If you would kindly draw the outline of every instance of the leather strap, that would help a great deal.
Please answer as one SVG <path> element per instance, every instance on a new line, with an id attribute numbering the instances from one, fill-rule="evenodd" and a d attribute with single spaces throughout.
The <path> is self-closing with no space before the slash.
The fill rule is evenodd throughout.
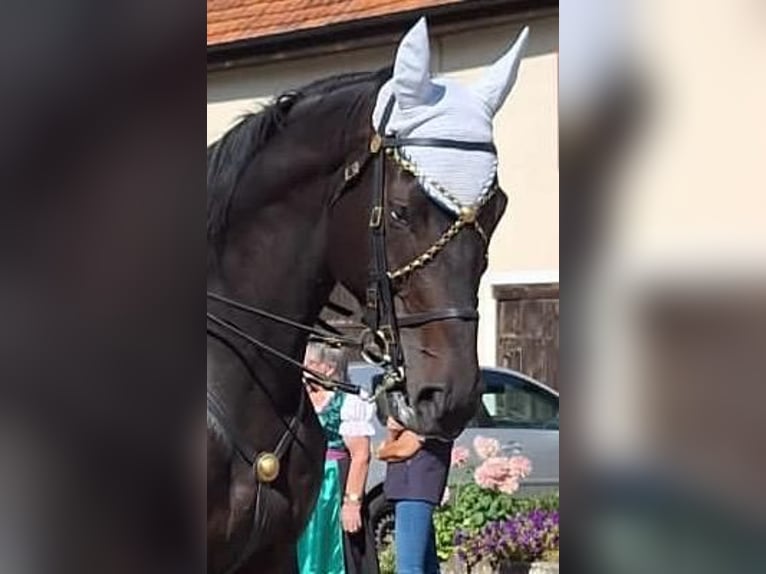
<path id="1" fill-rule="evenodd" d="M 339 171 L 337 176 L 340 181 L 329 202 L 330 207 L 333 207 L 356 182 L 365 170 L 374 155 L 367 150 L 363 154 L 349 163 L 345 164 Z"/>
<path id="2" fill-rule="evenodd" d="M 366 300 L 365 322 L 374 334 L 380 332 L 385 334 L 389 348 L 391 369 L 396 370 L 405 363 L 400 343 L 393 294 L 393 288 L 389 279 L 385 237 L 385 155 L 381 146 L 370 149 L 374 157 L 374 175 L 369 227 L 371 232 L 371 260 Z M 395 101 L 393 95 L 388 100 L 376 133 L 380 138 L 380 134 L 385 134 L 386 127 L 393 112 Z"/>
<path id="3" fill-rule="evenodd" d="M 387 136 L 383 138 L 383 147 L 390 147 L 416 146 L 427 147 L 439 147 L 455 149 L 466 151 L 482 151 L 492 153 L 496 153 L 496 148 L 493 142 L 475 142 L 438 138 L 424 138 L 420 137 L 414 138 L 400 138 L 394 135 L 392 136 Z"/>
<path id="4" fill-rule="evenodd" d="M 207 410 L 222 427 L 237 453 L 252 470 L 258 455 L 246 445 L 247 444 L 229 423 L 229 419 L 214 393 L 208 388 L 207 395 Z M 251 532 L 244 549 L 233 564 L 226 569 L 227 574 L 233 574 L 252 556 L 257 549 L 259 544 L 258 527 L 261 516 L 262 500 L 264 496 L 271 495 L 270 485 L 257 481 L 256 486 L 255 499 Z M 297 412 L 287 424 L 285 430 L 274 449 L 273 453 L 281 462 L 290 445 L 296 437 L 297 429 L 305 414 L 307 397 L 307 392 L 301 391 Z M 272 402 L 271 395 L 267 393 Z M 279 418 L 284 421 L 280 415 Z"/>
<path id="5" fill-rule="evenodd" d="M 402 328 L 411 328 L 421 326 L 430 322 L 457 319 L 468 321 L 478 321 L 479 317 L 478 310 L 471 308 L 449 308 L 438 310 L 411 314 L 397 315 L 398 326 Z"/>

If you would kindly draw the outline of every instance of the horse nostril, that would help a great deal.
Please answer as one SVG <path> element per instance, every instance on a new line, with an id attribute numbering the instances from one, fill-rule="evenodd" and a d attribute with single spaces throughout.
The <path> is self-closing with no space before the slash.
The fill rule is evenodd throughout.
<path id="1" fill-rule="evenodd" d="M 422 347 L 419 349 L 421 353 L 429 357 L 434 358 L 438 358 L 439 356 L 437 353 L 430 349 L 425 347 Z"/>

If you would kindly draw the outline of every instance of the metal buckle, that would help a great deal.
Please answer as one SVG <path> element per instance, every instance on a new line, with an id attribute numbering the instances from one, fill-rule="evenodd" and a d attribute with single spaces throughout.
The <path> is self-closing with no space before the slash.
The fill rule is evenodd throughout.
<path id="1" fill-rule="evenodd" d="M 379 152 L 382 146 L 382 138 L 379 133 L 375 133 L 372 137 L 370 143 L 369 150 L 370 148 L 371 153 L 376 154 Z"/>
<path id="2" fill-rule="evenodd" d="M 369 224 L 369 228 L 378 228 L 380 225 L 382 217 L 382 206 L 374 206 L 372 209 Z"/>
<path id="3" fill-rule="evenodd" d="M 389 346 L 395 343 L 394 333 L 393 329 L 391 325 L 384 325 L 379 328 L 379 332 L 384 338 Z"/>
<path id="4" fill-rule="evenodd" d="M 358 175 L 360 171 L 360 164 L 358 161 L 354 161 L 354 162 L 347 166 L 344 171 L 344 178 L 345 182 L 350 181 Z"/>
<path id="5" fill-rule="evenodd" d="M 375 403 L 383 394 L 387 393 L 400 386 L 405 382 L 405 376 L 404 367 L 400 367 L 397 369 L 388 369 L 384 372 L 382 382 L 366 400 L 370 403 Z"/>
<path id="6" fill-rule="evenodd" d="M 466 223 L 470 225 L 475 223 L 477 218 L 477 211 L 476 207 L 472 206 L 464 206 L 460 208 L 460 219 Z"/>
<path id="7" fill-rule="evenodd" d="M 366 307 L 373 309 L 377 309 L 378 305 L 378 295 L 377 297 L 378 292 L 376 288 L 368 288 L 366 295 Z"/>
<path id="8" fill-rule="evenodd" d="M 391 361 L 389 343 L 385 335 L 381 330 L 373 331 L 370 329 L 365 329 L 360 336 L 361 355 L 364 360 L 370 364 L 377 366 L 389 365 Z"/>

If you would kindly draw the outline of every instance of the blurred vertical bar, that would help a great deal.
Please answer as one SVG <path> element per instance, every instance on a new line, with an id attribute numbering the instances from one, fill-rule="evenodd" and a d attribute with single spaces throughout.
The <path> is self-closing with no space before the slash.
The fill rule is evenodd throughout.
<path id="1" fill-rule="evenodd" d="M 205 189 L 205 2 L 135 2 L 4 1 L 0 18 L 0 390 L 0 573 L 80 573 L 195 572 L 204 569 L 202 464 L 204 448 L 201 432 L 204 360 L 203 302 Z"/>
<path id="2" fill-rule="evenodd" d="M 565 451 L 564 459 L 578 457 L 574 483 L 593 496 L 577 508 L 576 516 L 592 516 L 584 553 L 590 557 L 590 572 L 728 572 L 763 572 L 766 459 L 761 440 L 766 434 L 766 288 L 766 65 L 766 12 L 763 3 L 745 0 L 725 2 L 594 0 L 563 0 L 561 7 L 561 155 L 565 301 L 563 372 L 577 378 L 578 395 L 564 402 Z M 564 532 L 579 519 L 564 511 Z"/>

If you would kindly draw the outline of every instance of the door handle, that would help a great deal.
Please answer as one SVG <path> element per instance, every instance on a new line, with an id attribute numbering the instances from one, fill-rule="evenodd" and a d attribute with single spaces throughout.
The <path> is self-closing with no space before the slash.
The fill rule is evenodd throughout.
<path id="1" fill-rule="evenodd" d="M 523 449 L 523 444 L 517 441 L 510 441 L 504 443 L 501 450 L 507 451 L 511 451 L 511 454 L 520 454 Z"/>

